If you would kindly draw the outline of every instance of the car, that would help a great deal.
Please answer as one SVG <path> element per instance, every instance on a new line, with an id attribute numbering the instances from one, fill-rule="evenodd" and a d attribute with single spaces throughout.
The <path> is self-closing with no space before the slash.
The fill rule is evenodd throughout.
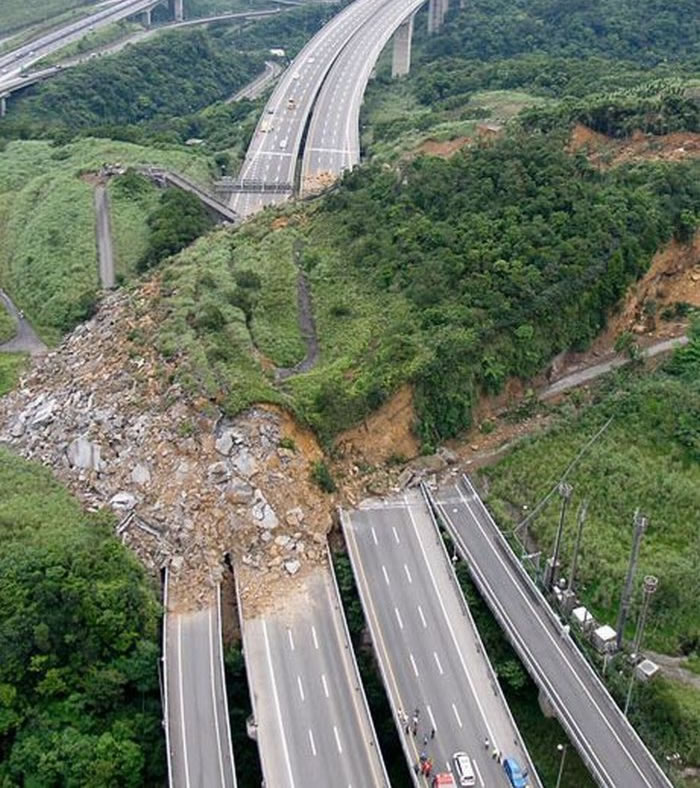
<path id="1" fill-rule="evenodd" d="M 293 75 L 293 79 L 296 80 L 300 79 L 300 74 L 299 72 L 295 72 Z"/>
<path id="2" fill-rule="evenodd" d="M 517 760 L 513 758 L 505 758 L 503 762 L 503 767 L 512 787 L 515 788 L 529 788 L 529 784 L 526 779 L 526 775 L 521 768 Z"/>
<path id="3" fill-rule="evenodd" d="M 455 752 L 452 757 L 453 766 L 459 785 L 468 788 L 475 785 L 475 775 L 471 760 L 465 752 Z"/>
<path id="4" fill-rule="evenodd" d="M 431 784 L 431 788 L 456 788 L 454 777 L 451 773 L 448 772 L 444 773 L 439 773 L 434 776 Z"/>
<path id="5" fill-rule="evenodd" d="M 307 63 L 312 64 L 315 62 L 315 57 L 313 56 L 311 56 L 307 58 Z"/>
<path id="6" fill-rule="evenodd" d="M 271 114 L 270 115 L 274 114 L 275 110 L 274 108 L 268 108 L 267 110 L 267 114 Z"/>
<path id="7" fill-rule="evenodd" d="M 282 149 L 286 149 L 287 145 L 287 139 L 285 138 L 279 142 L 279 148 Z"/>

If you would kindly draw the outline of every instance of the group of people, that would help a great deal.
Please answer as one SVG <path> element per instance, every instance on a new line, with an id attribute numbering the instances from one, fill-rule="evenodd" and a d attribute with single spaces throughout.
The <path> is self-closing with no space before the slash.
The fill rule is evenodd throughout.
<path id="1" fill-rule="evenodd" d="M 421 751 L 419 761 L 413 766 L 416 774 L 421 773 L 427 778 L 430 776 L 433 766 L 432 758 L 428 757 L 425 749 L 428 745 L 429 741 L 435 738 L 436 730 L 434 726 L 431 726 L 428 732 L 423 735 L 423 750 Z M 417 707 L 411 717 L 401 709 L 398 710 L 398 717 L 406 735 L 411 734 L 417 739 L 419 725 L 420 713 L 420 709 Z"/>

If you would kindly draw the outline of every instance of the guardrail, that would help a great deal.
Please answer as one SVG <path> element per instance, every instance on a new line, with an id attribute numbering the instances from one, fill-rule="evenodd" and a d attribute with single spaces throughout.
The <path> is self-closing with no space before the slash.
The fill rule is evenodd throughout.
<path id="1" fill-rule="evenodd" d="M 214 183 L 214 187 L 215 191 L 227 194 L 238 193 L 292 193 L 294 189 L 292 184 L 287 182 L 266 182 L 261 180 L 251 179 L 238 180 L 231 178 L 222 178 Z"/>
<path id="2" fill-rule="evenodd" d="M 163 681 L 163 709 L 167 759 L 168 777 L 168 785 L 173 787 L 171 748 L 169 726 L 169 710 L 167 660 L 167 624 L 168 602 L 168 568 L 167 565 L 164 569 L 163 619 L 162 649 Z"/>

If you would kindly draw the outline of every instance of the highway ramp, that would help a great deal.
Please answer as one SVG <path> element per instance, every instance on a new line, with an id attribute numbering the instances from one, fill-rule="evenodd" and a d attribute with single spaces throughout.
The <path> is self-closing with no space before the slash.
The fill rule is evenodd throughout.
<path id="1" fill-rule="evenodd" d="M 244 651 L 265 785 L 269 788 L 302 788 L 331 785 L 347 788 L 380 788 L 389 785 L 356 666 L 340 602 L 328 567 L 315 567 L 304 579 L 294 578 L 294 585 L 276 607 L 248 613 L 244 602 L 242 626 Z"/>
<path id="2" fill-rule="evenodd" d="M 599 785 L 615 788 L 667 788 L 672 785 L 563 627 L 510 548 L 468 479 L 464 477 L 459 481 L 440 488 L 435 497 L 438 511 L 460 552 L 467 562 L 474 581 L 532 676 L 556 710 L 558 719 L 566 730 Z"/>
<path id="3" fill-rule="evenodd" d="M 236 788 L 236 779 L 231 740 L 223 665 L 219 589 L 212 591 L 211 603 L 206 609 L 181 613 L 168 611 L 166 602 L 164 629 L 164 661 L 165 705 L 170 783 L 170 788 Z"/>
<path id="4" fill-rule="evenodd" d="M 423 752 L 434 761 L 433 773 L 452 769 L 452 754 L 464 750 L 474 762 L 479 785 L 494 788 L 508 785 L 501 765 L 491 755 L 495 748 L 505 757 L 514 757 L 530 772 L 530 785 L 540 785 L 487 658 L 428 507 L 418 491 L 385 500 L 370 500 L 354 511 L 341 513 L 343 528 L 362 604 L 406 756 L 412 768 Z M 415 709 L 419 711 L 418 731 L 414 737 L 412 719 Z M 408 733 L 400 712 L 409 715 Z"/>

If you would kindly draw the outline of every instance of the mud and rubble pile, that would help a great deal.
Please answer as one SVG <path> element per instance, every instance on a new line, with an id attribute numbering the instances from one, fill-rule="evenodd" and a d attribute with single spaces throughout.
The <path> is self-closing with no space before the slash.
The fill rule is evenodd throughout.
<path id="1" fill-rule="evenodd" d="M 274 583 L 289 581 L 307 566 L 325 560 L 325 534 L 330 527 L 333 499 L 322 493 L 310 479 L 311 464 L 322 455 L 312 435 L 301 428 L 281 409 L 260 405 L 229 420 L 212 403 L 191 397 L 175 382 L 167 363 L 142 342 L 136 346 L 130 336 L 152 336 L 154 326 L 148 307 L 150 296 L 146 289 L 133 293 L 117 293 L 106 297 L 95 317 L 75 330 L 57 349 L 38 360 L 16 389 L 0 401 L 0 440 L 23 457 L 45 463 L 92 510 L 110 506 L 119 520 L 117 532 L 154 574 L 166 565 L 171 570 L 171 607 L 195 607 L 211 598 L 211 586 L 220 580 L 225 555 L 249 567 L 260 582 L 251 592 L 266 594 Z"/>

